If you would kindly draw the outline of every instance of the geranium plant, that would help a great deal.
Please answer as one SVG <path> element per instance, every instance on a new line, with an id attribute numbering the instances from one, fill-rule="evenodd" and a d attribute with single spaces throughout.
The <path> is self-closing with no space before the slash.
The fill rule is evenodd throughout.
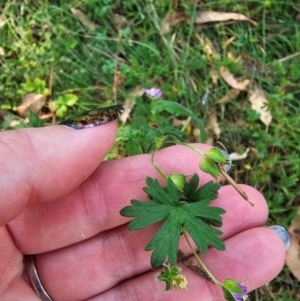
<path id="1" fill-rule="evenodd" d="M 187 278 L 181 274 L 181 270 L 177 265 L 178 259 L 184 260 L 185 256 L 180 249 L 180 237 L 184 237 L 199 265 L 197 273 L 220 287 L 226 300 L 235 301 L 247 300 L 247 288 L 242 282 L 228 278 L 221 284 L 208 269 L 192 246 L 190 239 L 191 237 L 201 254 L 207 253 L 208 247 L 213 247 L 221 251 L 225 250 L 225 245 L 220 236 L 224 233 L 219 229 L 222 225 L 222 216 L 226 210 L 211 205 L 212 201 L 217 198 L 221 185 L 211 181 L 200 187 L 198 173 L 190 176 L 179 173 L 167 174 L 154 162 L 155 151 L 152 156 L 152 165 L 164 179 L 163 185 L 156 179 L 149 177 L 145 178 L 147 186 L 143 188 L 150 201 L 131 200 L 131 205 L 124 208 L 119 213 L 123 216 L 133 218 L 128 227 L 130 231 L 143 229 L 157 223 L 162 223 L 159 229 L 145 246 L 145 251 L 152 251 L 151 265 L 154 270 L 163 266 L 163 271 L 159 274 L 158 279 L 166 283 L 166 291 L 175 288 L 183 289 L 187 287 Z M 198 153 L 203 158 L 199 159 L 199 167 L 202 171 L 211 175 L 216 179 L 221 176 L 225 177 L 243 198 L 249 202 L 247 196 L 229 176 L 226 171 L 226 166 L 231 166 L 231 161 L 223 150 L 213 147 L 206 153 L 189 144 L 178 142 L 178 144 L 184 145 Z M 162 96 L 159 89 L 150 89 L 145 91 L 154 99 Z M 185 264 L 189 267 L 195 271 L 195 266 Z"/>

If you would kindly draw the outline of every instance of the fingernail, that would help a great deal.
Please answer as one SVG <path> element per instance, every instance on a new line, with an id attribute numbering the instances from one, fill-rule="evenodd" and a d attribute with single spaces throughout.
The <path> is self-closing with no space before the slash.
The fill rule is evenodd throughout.
<path id="1" fill-rule="evenodd" d="M 88 111 L 81 114 L 76 115 L 59 123 L 61 125 L 67 126 L 67 127 L 75 129 L 80 129 L 89 128 L 101 125 L 111 121 L 115 120 L 121 116 L 124 111 L 124 107 L 121 105 L 112 105 L 114 106 L 107 107 L 103 107 L 101 108 Z"/>
<path id="2" fill-rule="evenodd" d="M 57 124 L 60 125 L 68 129 L 72 130 L 76 130 L 77 129 L 73 126 L 66 125 L 62 123 Z"/>
<path id="3" fill-rule="evenodd" d="M 269 227 L 267 227 L 275 231 L 279 236 L 282 240 L 285 246 L 285 247 L 286 252 L 289 248 L 290 244 L 290 237 L 287 231 L 284 227 L 278 225 L 274 225 Z"/>

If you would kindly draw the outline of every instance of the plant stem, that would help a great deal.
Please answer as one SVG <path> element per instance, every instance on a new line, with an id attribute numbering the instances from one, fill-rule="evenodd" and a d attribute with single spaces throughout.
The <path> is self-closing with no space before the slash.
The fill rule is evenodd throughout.
<path id="1" fill-rule="evenodd" d="M 177 142 L 177 144 L 186 146 L 187 147 L 191 149 L 199 154 L 203 157 L 205 154 L 205 153 L 189 144 L 181 142 Z"/>
<path id="2" fill-rule="evenodd" d="M 192 118 L 189 116 L 182 128 L 181 131 L 184 132 L 189 123 Z"/>
<path id="3" fill-rule="evenodd" d="M 165 180 L 167 179 L 167 175 L 154 163 L 154 156 L 156 152 L 156 150 L 155 150 L 152 155 L 151 158 L 151 162 L 153 166 L 156 170 Z"/>
<path id="4" fill-rule="evenodd" d="M 249 201 L 248 196 L 246 194 L 232 178 L 221 168 L 218 168 L 219 171 L 224 178 L 228 181 L 230 185 L 232 185 L 239 194 L 252 206 L 254 206 L 254 204 L 253 203 Z"/>
<path id="5" fill-rule="evenodd" d="M 183 234 L 188 244 L 196 259 L 203 269 L 215 284 L 222 287 L 222 285 L 211 273 L 200 258 L 196 252 L 193 248 L 186 234 L 186 232 L 183 233 Z"/>

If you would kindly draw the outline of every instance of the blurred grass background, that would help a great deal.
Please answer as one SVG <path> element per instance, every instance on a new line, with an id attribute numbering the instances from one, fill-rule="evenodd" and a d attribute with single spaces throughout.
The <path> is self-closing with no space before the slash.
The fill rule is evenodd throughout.
<path id="1" fill-rule="evenodd" d="M 26 98 L 30 100 L 37 95 L 42 96 L 42 100 L 35 110 L 43 120 L 44 125 L 56 123 L 64 118 L 86 110 L 116 103 L 134 105 L 126 122 L 120 126 L 116 147 L 111 152 L 107 158 L 131 155 L 145 151 L 143 143 L 149 138 L 143 129 L 154 123 L 158 128 L 177 127 L 189 136 L 189 141 L 200 141 L 197 125 L 189 115 L 172 108 L 154 112 L 152 103 L 141 96 L 143 88 L 158 87 L 163 91 L 163 99 L 178 103 L 193 112 L 205 125 L 210 143 L 215 144 L 220 140 L 227 148 L 229 153 L 236 152 L 242 154 L 249 148 L 246 158 L 236 161 L 232 176 L 237 181 L 252 185 L 262 192 L 268 203 L 270 210 L 269 224 L 279 224 L 288 228 L 295 215 L 300 199 L 299 170 L 300 128 L 300 1 L 280 1 L 276 0 L 238 1 L 221 0 L 211 1 L 192 0 L 154 1 L 121 0 L 60 1 L 0 1 L 0 129 L 6 130 L 18 127 L 19 120 L 27 117 L 28 112 L 20 109 Z M 267 286 L 259 289 L 252 294 L 252 300 L 300 300 L 300 285 L 286 267 L 279 276 Z M 253 83 L 263 91 L 272 120 L 267 126 L 262 122 L 260 113 L 252 108 L 249 101 L 250 87 Z M 199 24 L 198 19 L 202 12 L 239 12 L 256 22 L 229 20 Z M 250 79 L 249 89 L 235 90 L 220 75 L 221 68 L 226 68 L 239 80 Z"/>

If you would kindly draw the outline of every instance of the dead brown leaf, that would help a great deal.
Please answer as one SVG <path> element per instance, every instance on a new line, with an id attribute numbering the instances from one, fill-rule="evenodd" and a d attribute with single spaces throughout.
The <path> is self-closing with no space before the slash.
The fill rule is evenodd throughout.
<path id="1" fill-rule="evenodd" d="M 213 84 L 216 85 L 217 85 L 219 77 L 219 74 L 217 70 L 215 69 L 210 69 L 209 74 Z"/>
<path id="2" fill-rule="evenodd" d="M 257 85 L 253 85 L 249 91 L 249 101 L 253 110 L 260 114 L 260 120 L 266 125 L 267 129 L 272 120 L 272 116 L 269 110 L 266 105 L 268 102 L 266 95 L 263 90 L 258 87 Z"/>
<path id="3" fill-rule="evenodd" d="M 192 136 L 195 143 L 201 143 L 201 133 L 200 129 L 196 128 L 193 128 Z M 214 139 L 212 133 L 208 132 L 207 135 L 207 141 L 206 139 L 205 144 L 213 146 L 214 142 Z"/>
<path id="4" fill-rule="evenodd" d="M 236 89 L 232 89 L 228 91 L 222 98 L 215 102 L 218 104 L 223 104 L 227 103 L 233 99 L 241 93 L 241 91 Z"/>
<path id="5" fill-rule="evenodd" d="M 205 144 L 212 146 L 214 146 L 214 141 L 213 137 L 212 137 L 208 135 L 208 137 L 206 141 L 205 140 Z M 199 138 L 199 141 L 196 142 L 201 142 Z"/>
<path id="6" fill-rule="evenodd" d="M 242 14 L 236 13 L 218 12 L 208 11 L 204 11 L 200 13 L 200 14 L 195 20 L 194 22 L 196 25 L 208 23 L 213 22 L 222 22 L 231 20 L 238 21 L 247 21 L 256 26 L 257 24 L 256 22 Z M 164 35 L 170 31 L 172 26 L 176 26 L 178 24 L 182 22 L 188 21 L 191 19 L 183 12 L 171 12 L 166 15 L 163 21 L 161 26 L 160 33 L 162 35 Z"/>
<path id="7" fill-rule="evenodd" d="M 170 30 L 172 26 L 175 26 L 180 23 L 188 20 L 188 18 L 184 12 L 170 12 L 172 13 L 168 13 L 163 20 L 160 31 L 160 34 L 163 35 L 167 34 Z"/>
<path id="8" fill-rule="evenodd" d="M 72 8 L 70 10 L 75 17 L 81 22 L 84 27 L 90 30 L 94 30 L 98 27 L 97 26 L 94 22 L 90 21 L 82 11 L 78 9 Z"/>
<path id="9" fill-rule="evenodd" d="M 46 96 L 42 94 L 30 93 L 23 97 L 22 104 L 17 107 L 17 110 L 20 116 L 25 117 L 27 117 L 28 112 L 31 107 L 33 111 L 37 113 L 40 112 L 41 109 L 45 103 L 46 99 Z"/>
<path id="10" fill-rule="evenodd" d="M 187 121 L 187 120 L 175 118 L 175 117 L 171 120 L 173 121 L 173 125 L 176 127 L 181 127 L 186 125 Z"/>
<path id="11" fill-rule="evenodd" d="M 115 103 L 117 102 L 117 94 L 118 88 L 122 83 L 124 79 L 120 71 L 118 71 L 117 66 L 117 64 L 114 71 L 114 79 L 113 88 L 113 92 Z"/>
<path id="12" fill-rule="evenodd" d="M 4 120 L 5 116 L 10 115 L 8 114 L 12 114 L 8 111 L 0 109 L 0 122 L 2 122 Z"/>
<path id="13" fill-rule="evenodd" d="M 15 127 L 20 124 L 20 120 L 18 119 L 14 120 L 13 119 L 10 123 L 10 127 L 14 128 Z M 27 118 L 25 119 L 24 120 L 25 123 L 29 123 L 29 118 Z"/>
<path id="14" fill-rule="evenodd" d="M 214 134 L 217 138 L 219 138 L 221 133 L 221 129 L 218 122 L 217 115 L 215 110 L 211 110 L 208 115 L 208 117 L 206 123 L 206 129 L 208 133 L 210 132 Z"/>
<path id="15" fill-rule="evenodd" d="M 234 161 L 236 161 L 246 159 L 250 150 L 249 146 L 244 152 L 245 153 L 240 154 L 236 152 L 234 152 L 230 154 L 229 155 L 230 159 Z"/>
<path id="16" fill-rule="evenodd" d="M 238 64 L 240 64 L 242 62 L 242 58 L 239 56 L 236 57 L 232 52 L 228 52 L 227 55 L 228 58 L 232 61 Z"/>
<path id="17" fill-rule="evenodd" d="M 10 123 L 10 127 L 14 128 L 15 127 L 20 124 L 21 120 L 20 122 L 20 118 L 16 118 L 16 119 L 11 121 Z M 47 113 L 49 114 L 45 114 L 38 117 L 43 120 L 47 119 L 52 118 L 54 114 L 52 113 Z M 29 118 L 25 118 L 24 121 L 25 123 L 29 123 Z"/>
<path id="18" fill-rule="evenodd" d="M 236 13 L 219 12 L 209 11 L 204 11 L 200 13 L 200 15 L 196 18 L 195 23 L 198 24 L 202 24 L 212 22 L 222 22 L 231 20 L 238 21 L 247 21 L 256 26 L 258 24 L 257 23 L 249 18 L 242 14 Z"/>
<path id="19" fill-rule="evenodd" d="M 144 94 L 145 90 L 144 88 L 140 86 L 136 86 L 136 87 L 128 96 L 125 100 L 124 105 L 123 103 L 124 108 L 124 112 L 121 116 L 120 119 L 123 125 L 125 124 L 135 104 L 135 102 L 136 98 L 141 96 Z"/>
<path id="20" fill-rule="evenodd" d="M 240 81 L 236 80 L 233 75 L 227 68 L 223 67 L 221 67 L 220 72 L 221 77 L 227 82 L 227 84 L 231 86 L 232 88 L 243 91 L 247 90 L 249 83 L 250 85 L 250 81 L 249 79 L 245 79 Z"/>
<path id="21" fill-rule="evenodd" d="M 213 44 L 209 38 L 204 35 L 196 34 L 196 36 L 206 53 L 214 58 L 218 59 L 220 57 L 219 53 L 218 53 L 213 45 Z"/>
<path id="22" fill-rule="evenodd" d="M 113 25 L 115 28 L 115 29 L 119 31 L 119 30 L 123 29 L 128 25 L 128 21 L 125 16 L 124 16 L 116 13 L 112 15 L 112 21 Z"/>
<path id="23" fill-rule="evenodd" d="M 297 214 L 294 220 L 292 221 L 290 226 L 288 230 L 290 237 L 291 241 L 290 242 L 290 246 L 286 254 L 286 263 L 290 270 L 296 279 L 297 278 L 299 282 L 300 280 L 300 261 L 299 257 L 300 251 L 299 237 L 300 221 L 300 208 L 298 208 Z"/>
<path id="24" fill-rule="evenodd" d="M 236 39 L 236 36 L 233 36 L 227 40 L 223 43 L 223 47 L 226 48 Z"/>

